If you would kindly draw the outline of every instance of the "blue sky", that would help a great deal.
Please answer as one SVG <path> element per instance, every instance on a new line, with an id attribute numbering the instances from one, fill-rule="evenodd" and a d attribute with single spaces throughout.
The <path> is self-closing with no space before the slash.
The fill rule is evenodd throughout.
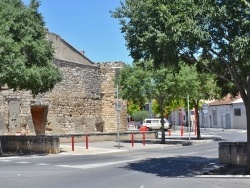
<path id="1" fill-rule="evenodd" d="M 40 0 L 41 4 L 39 11 L 43 15 L 46 26 L 50 32 L 57 34 L 79 51 L 85 51 L 85 55 L 94 62 L 105 62 L 122 61 L 125 63 L 132 63 L 132 59 L 129 55 L 129 52 L 125 45 L 125 40 L 120 30 L 120 26 L 118 20 L 111 17 L 110 10 L 113 10 L 120 5 L 120 0 Z M 29 4 L 30 0 L 22 0 L 26 5 Z"/>

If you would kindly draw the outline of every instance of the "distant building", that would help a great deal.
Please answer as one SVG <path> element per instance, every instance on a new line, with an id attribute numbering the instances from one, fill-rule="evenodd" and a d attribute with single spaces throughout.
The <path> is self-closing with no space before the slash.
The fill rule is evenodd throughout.
<path id="1" fill-rule="evenodd" d="M 210 103 L 207 103 L 209 107 L 208 110 L 207 114 L 204 114 L 202 110 L 201 111 L 201 127 L 214 128 L 232 129 L 230 128 L 238 129 L 246 129 L 247 124 L 246 123 L 246 113 L 244 104 L 240 96 L 241 95 L 239 95 L 234 98 L 233 98 L 229 95 L 220 100 L 217 100 Z"/>
<path id="2" fill-rule="evenodd" d="M 199 116 L 200 126 L 203 128 L 211 128 L 234 129 L 246 129 L 247 127 L 246 116 L 246 112 L 244 104 L 240 95 L 233 98 L 229 95 L 227 95 L 227 96 L 219 100 L 215 100 L 211 102 L 207 102 L 208 107 L 207 110 L 201 109 L 199 111 Z M 183 123 L 184 127 L 188 125 L 187 118 L 188 114 L 186 110 L 182 108 L 178 110 L 171 113 L 170 117 L 171 121 L 176 125 L 179 126 Z M 190 123 L 192 130 L 194 127 L 194 123 L 195 119 L 193 110 L 190 110 Z"/>

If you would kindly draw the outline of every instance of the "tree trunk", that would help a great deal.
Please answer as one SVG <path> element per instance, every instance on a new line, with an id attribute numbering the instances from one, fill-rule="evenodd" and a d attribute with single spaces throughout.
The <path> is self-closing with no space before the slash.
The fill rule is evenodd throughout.
<path id="1" fill-rule="evenodd" d="M 247 166 L 249 170 L 250 168 L 250 106 L 245 106 L 246 110 L 247 124 Z"/>
<path id="2" fill-rule="evenodd" d="M 161 140 L 161 144 L 165 144 L 165 135 L 164 122 L 164 118 L 165 117 L 161 116 L 161 131 L 162 135 Z"/>
<path id="3" fill-rule="evenodd" d="M 194 104 L 195 111 L 194 109 L 195 117 L 195 122 L 197 126 L 196 129 L 197 127 L 197 139 L 200 139 L 201 138 L 200 129 L 199 117 L 198 108 L 199 101 L 197 100 L 194 101 L 195 106 Z"/>
<path id="4" fill-rule="evenodd" d="M 163 104 L 163 100 L 159 100 L 160 111 L 161 119 L 161 134 L 162 132 L 161 140 L 161 144 L 165 144 L 165 136 L 164 121 L 164 113 Z"/>
<path id="5" fill-rule="evenodd" d="M 2 155 L 3 154 L 1 144 L 1 137 L 0 139 L 0 155 Z"/>

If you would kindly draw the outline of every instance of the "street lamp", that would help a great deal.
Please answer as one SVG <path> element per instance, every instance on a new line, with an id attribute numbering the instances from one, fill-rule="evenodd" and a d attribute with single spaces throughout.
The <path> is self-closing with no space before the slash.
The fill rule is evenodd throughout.
<path id="1" fill-rule="evenodd" d="M 120 148 L 120 129 L 119 131 L 120 123 L 120 116 L 121 106 L 122 106 L 120 102 L 119 101 L 119 80 L 118 82 L 119 76 L 119 70 L 123 67 L 113 67 L 111 68 L 115 69 L 115 74 L 116 90 L 116 102 L 115 107 L 117 118 L 117 138 L 118 146 L 116 147 Z"/>

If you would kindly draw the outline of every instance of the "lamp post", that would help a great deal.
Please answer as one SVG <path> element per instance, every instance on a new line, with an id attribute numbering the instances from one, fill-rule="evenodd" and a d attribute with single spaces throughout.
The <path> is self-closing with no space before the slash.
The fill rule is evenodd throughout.
<path id="1" fill-rule="evenodd" d="M 115 107 L 117 118 L 117 143 L 118 143 L 117 147 L 120 148 L 120 129 L 119 131 L 120 127 L 120 117 L 121 105 L 119 101 L 119 80 L 118 82 L 119 74 L 119 70 L 123 67 L 113 67 L 111 68 L 115 69 L 115 74 L 116 90 L 116 102 Z"/>

